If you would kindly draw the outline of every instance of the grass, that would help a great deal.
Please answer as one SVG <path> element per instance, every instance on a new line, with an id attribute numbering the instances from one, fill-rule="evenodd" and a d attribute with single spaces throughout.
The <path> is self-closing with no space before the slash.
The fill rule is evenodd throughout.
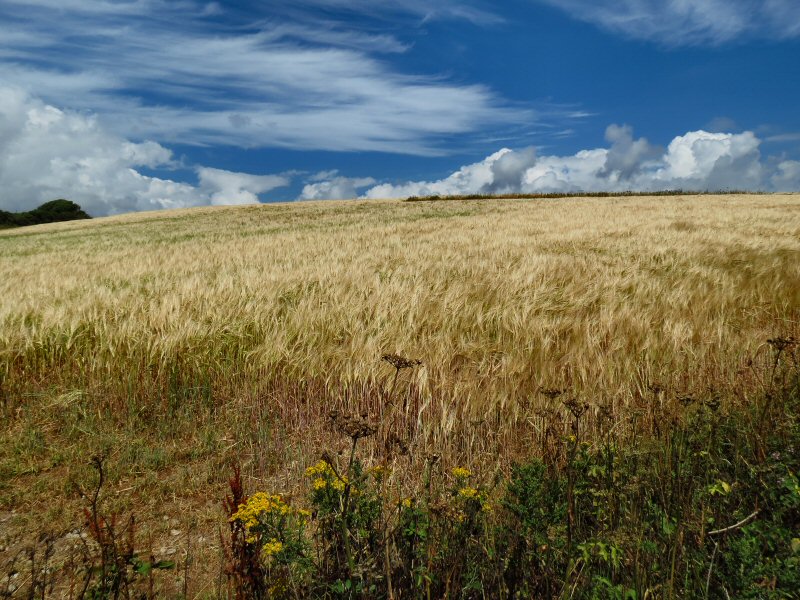
<path id="1" fill-rule="evenodd" d="M 440 202 L 338 202 L 173 211 L 43 226 L 0 232 L 0 391 L 4 416 L 0 454 L 0 547 L 13 548 L 20 535 L 44 523 L 58 531 L 73 525 L 92 477 L 89 455 L 107 452 L 110 501 L 119 510 L 135 509 L 150 526 L 157 546 L 176 528 L 186 531 L 190 512 L 204 538 L 213 539 L 230 461 L 241 461 L 247 484 L 296 495 L 304 488 L 304 471 L 322 447 L 348 452 L 327 425 L 330 410 L 366 414 L 384 425 L 364 446 L 364 461 L 383 461 L 392 443 L 410 449 L 397 476 L 411 486 L 430 452 L 440 454 L 445 468 L 466 464 L 487 480 L 544 451 L 543 431 L 568 435 L 571 423 L 558 398 L 541 393 L 556 388 L 590 405 L 583 422 L 588 440 L 604 435 L 603 414 L 613 414 L 620 443 L 659 432 L 680 410 L 676 397 L 719 398 L 729 407 L 749 406 L 764 390 L 751 364 L 769 366 L 768 337 L 798 335 L 800 311 L 800 195 L 717 196 L 616 197 Z M 389 352 L 424 362 L 401 372 L 379 358 Z M 219 546 L 211 542 L 194 550 L 214 561 Z M 653 385 L 666 391 L 654 398 Z"/>

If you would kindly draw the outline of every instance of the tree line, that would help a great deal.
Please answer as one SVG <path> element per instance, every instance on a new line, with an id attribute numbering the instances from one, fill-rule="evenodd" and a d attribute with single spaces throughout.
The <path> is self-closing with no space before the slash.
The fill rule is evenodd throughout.
<path id="1" fill-rule="evenodd" d="M 0 210 L 0 228 L 20 227 L 39 224 L 92 218 L 77 204 L 65 199 L 57 199 L 45 203 L 30 211 L 14 213 Z"/>

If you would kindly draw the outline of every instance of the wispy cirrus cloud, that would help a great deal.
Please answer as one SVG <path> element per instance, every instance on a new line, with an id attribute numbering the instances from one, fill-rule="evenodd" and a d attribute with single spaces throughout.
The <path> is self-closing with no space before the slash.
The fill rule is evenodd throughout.
<path id="1" fill-rule="evenodd" d="M 403 73 L 379 57 L 407 50 L 404 43 L 392 35 L 352 29 L 334 21 L 312 20 L 310 25 L 281 11 L 251 15 L 248 20 L 219 18 L 221 5 L 186 1 L 134 0 L 128 2 L 35 0 L 24 4 L 16 0 L 0 0 L 0 80 L 28 90 L 48 102 L 97 114 L 107 127 L 120 135 L 139 139 L 156 138 L 161 142 L 348 151 L 379 151 L 425 155 L 442 154 L 445 141 L 489 127 L 499 130 L 534 120 L 532 110 L 511 105 L 483 85 L 452 83 L 438 76 Z M 390 9 L 427 16 L 423 2 L 388 2 Z M 348 5 L 352 10 L 371 8 L 371 3 L 310 0 L 302 4 Z M 457 4 L 445 3 L 438 10 L 457 17 Z"/>
<path id="2" fill-rule="evenodd" d="M 701 45 L 718 45 L 732 42 L 745 38 L 790 38 L 800 36 L 800 4 L 794 0 L 562 0 L 533 0 L 563 10 L 577 19 L 595 24 L 609 31 L 622 34 L 630 38 L 654 41 L 666 46 Z"/>
<path id="3" fill-rule="evenodd" d="M 503 22 L 503 17 L 490 8 L 491 4 L 482 0 L 438 0 L 434 3 L 427 0 L 386 0 L 378 2 L 371 0 L 274 0 L 275 4 L 294 7 L 313 7 L 317 9 L 327 9 L 344 10 L 357 14 L 395 18 L 399 15 L 412 15 L 423 21 L 442 19 L 459 19 L 482 25 Z"/>

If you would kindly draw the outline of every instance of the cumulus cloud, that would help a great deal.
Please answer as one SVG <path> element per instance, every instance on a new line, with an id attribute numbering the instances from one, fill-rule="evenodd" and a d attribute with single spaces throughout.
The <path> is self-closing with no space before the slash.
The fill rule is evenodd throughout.
<path id="1" fill-rule="evenodd" d="M 735 41 L 742 37 L 773 38 L 790 38 L 800 35 L 800 4 L 794 0 L 627 0 L 623 2 L 616 0 L 535 0 L 568 12 L 575 18 L 595 24 L 605 29 L 634 39 L 651 40 L 669 46 L 705 44 L 717 45 Z"/>
<path id="2" fill-rule="evenodd" d="M 607 129 L 605 139 L 612 144 L 606 155 L 606 162 L 599 175 L 609 178 L 613 177 L 619 180 L 628 181 L 643 168 L 647 161 L 658 157 L 662 153 L 659 148 L 650 144 L 645 138 L 634 140 L 632 127 L 627 125 L 620 126 L 611 124 Z"/>
<path id="3" fill-rule="evenodd" d="M 300 195 L 299 199 L 304 200 L 347 199 L 358 197 L 358 190 L 374 185 L 377 181 L 371 177 L 359 178 L 351 178 L 339 176 L 337 170 L 318 173 L 309 179 L 310 183 L 308 183 L 304 186 Z"/>
<path id="4" fill-rule="evenodd" d="M 374 187 L 367 191 L 365 196 L 369 198 L 380 198 L 435 195 L 465 194 L 483 192 L 494 186 L 494 176 L 493 167 L 503 156 L 513 152 L 508 149 L 502 149 L 480 162 L 462 167 L 445 179 L 431 182 L 411 182 L 399 185 L 383 184 Z"/>
<path id="5" fill-rule="evenodd" d="M 771 178 L 772 187 L 777 191 L 796 191 L 800 190 L 800 161 L 785 160 L 778 163 L 775 171 Z"/>
<path id="6" fill-rule="evenodd" d="M 675 137 L 665 149 L 651 144 L 644 138 L 634 139 L 632 127 L 613 125 L 606 130 L 606 138 L 611 147 L 583 150 L 569 156 L 538 155 L 532 148 L 516 151 L 504 147 L 481 161 L 462 167 L 442 180 L 376 185 L 365 192 L 363 197 L 372 198 L 499 193 L 538 193 L 594 191 L 653 191 L 673 189 L 696 190 L 800 190 L 800 162 L 784 160 L 771 167 L 769 161 L 761 161 L 760 141 L 752 131 L 737 134 L 694 131 Z"/>
<path id="7" fill-rule="evenodd" d="M 259 202 L 258 195 L 289 184 L 289 179 L 283 176 L 275 175 L 253 175 L 200 166 L 197 170 L 201 189 L 210 191 L 209 200 L 212 205 L 254 204 Z"/>
<path id="8" fill-rule="evenodd" d="M 759 149 L 760 141 L 751 131 L 738 134 L 712 133 L 701 131 L 695 131 L 675 138 L 669 145 L 666 153 L 662 159 L 663 163 L 653 176 L 651 186 L 666 185 L 690 189 L 757 189 L 763 185 L 761 157 Z"/>
<path id="9" fill-rule="evenodd" d="M 610 180 L 599 175 L 606 165 L 608 151 L 603 148 L 593 150 L 583 150 L 572 156 L 544 156 L 526 171 L 520 191 L 524 193 L 554 193 L 585 190 L 595 190 L 600 191 L 613 185 Z M 602 182 L 602 188 L 597 185 Z"/>
<path id="10" fill-rule="evenodd" d="M 89 213 L 96 216 L 133 211 L 217 204 L 235 204 L 258 201 L 258 194 L 289 183 L 286 177 L 275 175 L 252 175 L 202 167 L 197 169 L 198 181 L 196 185 L 145 175 L 141 169 L 169 168 L 173 166 L 171 150 L 151 141 L 135 143 L 106 130 L 95 116 L 57 108 L 14 88 L 0 86 L 0 210 L 28 210 L 43 202 L 64 196 L 79 203 Z"/>

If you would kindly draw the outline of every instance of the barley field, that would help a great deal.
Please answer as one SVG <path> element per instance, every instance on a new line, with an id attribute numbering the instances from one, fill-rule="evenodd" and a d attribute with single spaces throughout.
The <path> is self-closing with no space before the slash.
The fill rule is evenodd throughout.
<path id="1" fill-rule="evenodd" d="M 800 196 L 785 195 L 429 202 L 346 202 L 208 209 L 134 215 L 6 232 L 0 238 L 0 347 L 5 394 L 46 391 L 85 396 L 85 401 L 133 411 L 165 408 L 139 405 L 203 401 L 213 410 L 243 394 L 257 396 L 276 384 L 324 389 L 331 397 L 307 400 L 323 413 L 333 401 L 354 410 L 392 382 L 394 371 L 380 356 L 388 352 L 423 361 L 423 366 L 401 375 L 395 392 L 414 396 L 404 406 L 414 411 L 415 431 L 427 443 L 451 436 L 466 420 L 475 422 L 491 414 L 502 414 L 501 430 L 525 418 L 540 389 L 562 388 L 593 403 L 624 410 L 654 382 L 682 393 L 701 393 L 712 378 L 717 388 L 740 384 L 735 375 L 770 335 L 796 330 L 800 303 Z M 298 407 L 284 406 L 284 421 L 303 419 Z M 380 411 L 382 398 L 374 397 L 367 409 Z"/>
<path id="2" fill-rule="evenodd" d="M 338 448 L 327 422 L 330 411 L 363 415 L 381 427 L 367 451 L 375 461 L 396 451 L 413 471 L 423 455 L 438 452 L 447 464 L 462 464 L 491 473 L 542 449 L 544 429 L 569 430 L 562 404 L 565 397 L 586 406 L 589 432 L 608 414 L 628 436 L 666 423 L 678 397 L 717 398 L 726 403 L 747 403 L 760 384 L 748 367 L 760 360 L 769 337 L 797 335 L 800 330 L 800 195 L 702 196 L 433 201 L 429 202 L 355 201 L 214 208 L 129 215 L 0 232 L 0 395 L 4 417 L 0 434 L 0 508 L 6 533 L 36 521 L 65 524 L 77 513 L 81 487 L 90 475 L 88 456 L 102 451 L 112 459 L 109 476 L 121 507 L 133 504 L 170 523 L 192 505 L 213 524 L 231 460 L 241 461 L 247 478 L 290 493 L 302 482 L 302 473 L 325 445 Z M 399 370 L 385 354 L 422 362 Z"/>

